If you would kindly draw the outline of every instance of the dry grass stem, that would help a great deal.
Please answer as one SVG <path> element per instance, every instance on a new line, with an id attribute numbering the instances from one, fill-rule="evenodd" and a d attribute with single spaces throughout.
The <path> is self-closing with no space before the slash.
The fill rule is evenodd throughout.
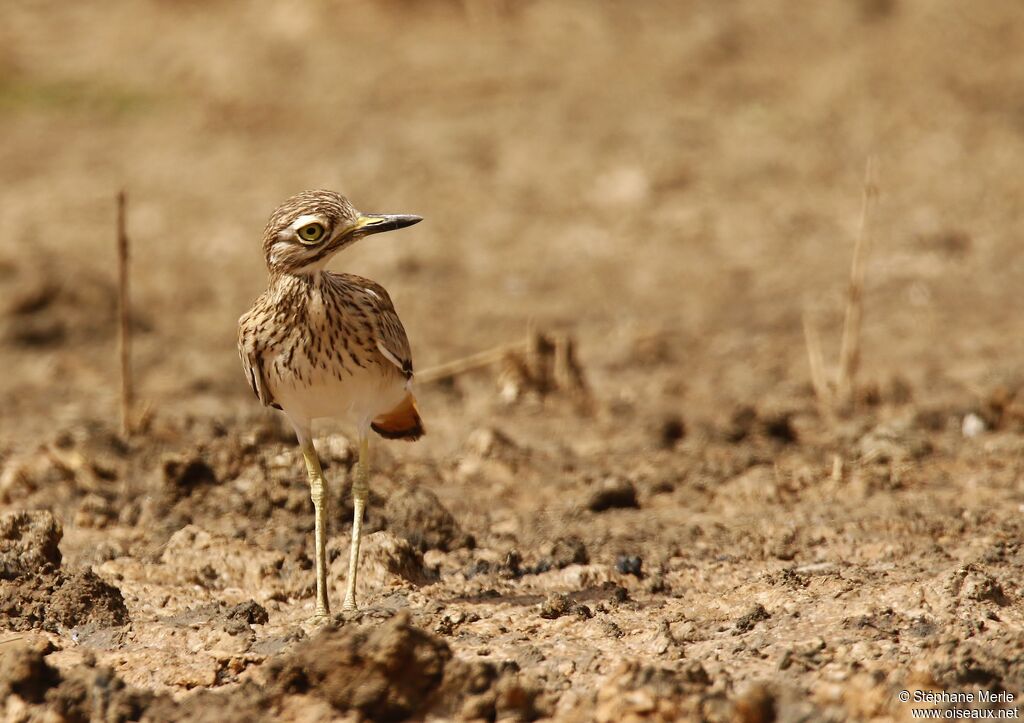
<path id="1" fill-rule="evenodd" d="M 879 192 L 874 181 L 874 161 L 870 156 L 866 162 L 864 187 L 860 220 L 851 267 L 836 387 L 836 406 L 841 410 L 847 409 L 852 400 L 856 376 L 860 362 L 860 349 L 863 314 L 863 302 L 866 262 L 872 241 L 870 229 L 871 213 Z"/>
<path id="2" fill-rule="evenodd" d="M 126 230 L 126 193 L 122 189 L 117 195 L 117 243 L 119 282 L 118 286 L 119 338 L 119 347 L 121 382 L 121 423 L 122 433 L 126 436 L 131 433 L 131 413 L 134 395 L 131 362 L 131 336 L 129 282 L 129 242 Z"/>
<path id="3" fill-rule="evenodd" d="M 823 416 L 831 416 L 833 408 L 833 394 L 826 377 L 821 340 L 816 327 L 810 317 L 810 313 L 806 310 L 803 315 L 803 328 L 812 386 Z"/>
<path id="4" fill-rule="evenodd" d="M 838 366 L 833 380 L 826 372 L 821 339 L 808 311 L 803 314 L 803 328 L 812 386 L 823 416 L 831 420 L 841 413 L 848 412 L 852 404 L 861 356 L 861 334 L 863 318 L 863 304 L 867 259 L 872 241 L 870 224 L 874 205 L 878 195 L 878 190 L 874 180 L 874 160 L 870 156 L 866 163 L 864 188 L 858 232 L 855 243 L 851 266 Z"/>

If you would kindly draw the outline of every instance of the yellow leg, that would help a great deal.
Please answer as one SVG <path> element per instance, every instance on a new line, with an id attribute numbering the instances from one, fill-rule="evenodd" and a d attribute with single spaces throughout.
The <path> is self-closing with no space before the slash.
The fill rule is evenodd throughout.
<path id="1" fill-rule="evenodd" d="M 354 513 L 346 594 L 342 610 L 351 611 L 356 609 L 356 583 L 358 567 L 362 522 L 368 491 L 368 477 L 369 453 L 367 436 L 364 434 L 360 436 L 360 445 L 358 465 L 352 487 Z"/>
<path id="2" fill-rule="evenodd" d="M 326 528 L 326 510 L 325 483 L 323 474 L 315 448 L 311 440 L 302 440 L 302 452 L 306 464 L 311 490 L 311 498 L 314 506 L 315 524 L 316 605 L 315 610 L 315 618 L 325 618 L 330 613 L 327 588 Z"/>

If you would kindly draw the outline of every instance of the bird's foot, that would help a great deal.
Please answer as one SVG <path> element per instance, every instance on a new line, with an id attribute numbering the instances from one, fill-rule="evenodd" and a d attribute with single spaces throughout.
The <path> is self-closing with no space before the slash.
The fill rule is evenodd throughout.
<path id="1" fill-rule="evenodd" d="M 318 604 L 312 617 L 307 620 L 307 624 L 314 627 L 320 627 L 330 622 L 331 620 L 331 616 L 327 608 Z"/>

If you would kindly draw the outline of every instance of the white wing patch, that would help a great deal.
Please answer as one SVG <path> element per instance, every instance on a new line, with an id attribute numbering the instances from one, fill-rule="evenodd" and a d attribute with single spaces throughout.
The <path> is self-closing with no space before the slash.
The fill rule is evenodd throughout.
<path id="1" fill-rule="evenodd" d="M 377 340 L 376 344 L 379 351 L 392 363 L 401 370 L 404 370 L 403 364 L 393 353 L 388 350 L 380 340 Z"/>

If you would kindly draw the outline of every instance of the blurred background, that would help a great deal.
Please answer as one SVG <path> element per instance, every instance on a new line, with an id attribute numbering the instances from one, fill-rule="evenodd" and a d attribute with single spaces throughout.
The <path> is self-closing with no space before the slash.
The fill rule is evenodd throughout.
<path id="1" fill-rule="evenodd" d="M 807 379 L 800 315 L 813 309 L 829 353 L 837 342 L 867 158 L 875 157 L 880 195 L 867 278 L 864 369 L 880 378 L 897 372 L 917 384 L 942 375 L 965 382 L 1021 358 L 1020 324 L 1013 313 L 1024 263 L 1019 252 L 1024 141 L 1024 8 L 1011 1 L 968 7 L 952 0 L 863 0 L 819 3 L 701 2 L 448 1 L 198 2 L 157 0 L 114 5 L 11 1 L 0 12 L 0 219 L 0 290 L 3 302 L 0 394 L 5 434 L 34 433 L 51 419 L 116 411 L 114 196 L 128 191 L 139 395 L 167 413 L 219 413 L 251 403 L 235 354 L 235 321 L 265 285 L 260 239 L 265 219 L 282 199 L 305 188 L 338 188 L 366 211 L 421 213 L 428 220 L 413 231 L 366 241 L 331 266 L 369 276 L 388 287 L 407 326 L 420 369 L 520 337 L 528 324 L 573 331 L 592 382 L 605 396 L 703 408 Z M 653 344 L 674 363 L 656 380 L 632 357 Z"/>

